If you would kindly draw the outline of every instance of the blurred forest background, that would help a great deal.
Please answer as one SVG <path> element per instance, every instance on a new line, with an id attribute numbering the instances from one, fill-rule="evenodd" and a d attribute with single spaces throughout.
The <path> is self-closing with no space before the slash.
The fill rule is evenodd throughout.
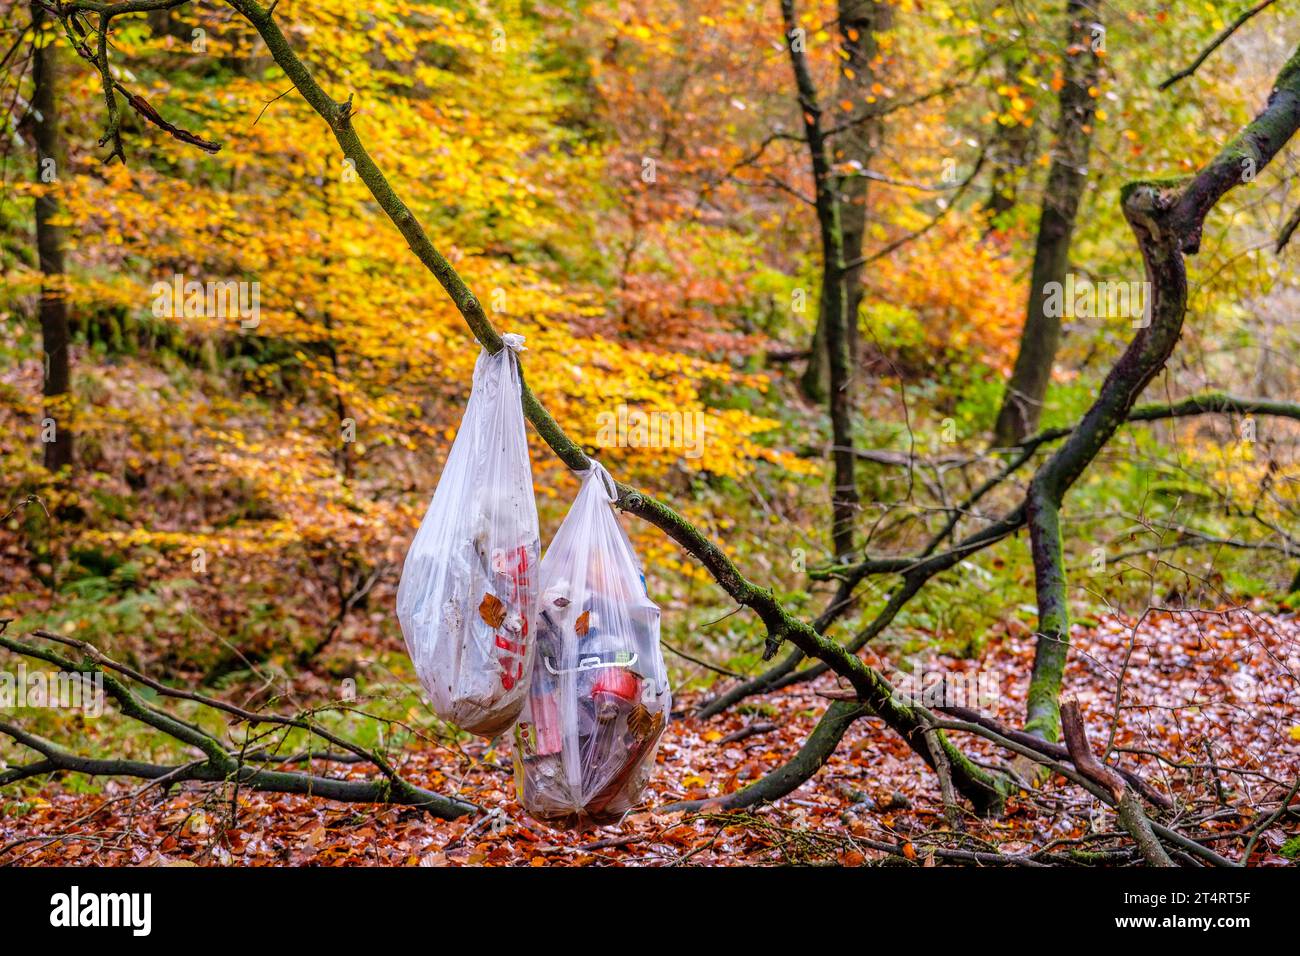
<path id="1" fill-rule="evenodd" d="M 1290 4 L 1265 5 L 1189 76 L 1162 88 L 1253 3 L 1106 3 L 1078 40 L 1067 22 L 1080 5 L 902 0 L 865 4 L 857 27 L 831 2 L 802 2 L 794 12 L 844 198 L 851 394 L 846 433 L 835 432 L 818 318 L 824 242 L 781 4 L 392 0 L 281 0 L 274 16 L 301 59 L 350 112 L 370 152 L 501 330 L 525 334 L 527 382 L 567 432 L 621 479 L 667 500 L 795 615 L 815 618 L 837 586 L 825 570 L 870 557 L 918 554 L 950 518 L 968 532 L 1022 500 L 1028 469 L 957 511 L 1027 434 L 1077 423 L 1135 331 L 1134 315 L 1066 315 L 1037 422 L 1017 428 L 1001 407 L 1021 344 L 1040 224 L 1062 214 L 1061 182 L 1078 194 L 1060 254 L 1073 282 L 1142 283 L 1143 262 L 1120 206 L 1123 183 L 1194 173 L 1257 113 L 1300 37 Z M 41 629 L 84 640 L 156 678 L 255 705 L 319 708 L 339 731 L 393 754 L 441 748 L 453 756 L 416 772 L 435 790 L 464 785 L 457 760 L 504 793 L 494 750 L 462 745 L 424 709 L 392 609 L 403 556 L 431 495 L 467 398 L 477 343 L 248 22 L 212 0 L 115 19 L 111 40 L 125 162 L 112 155 L 101 77 L 46 18 L 42 67 L 56 94 L 35 119 L 31 5 L 0 0 L 4 142 L 0 170 L 0 612 L 13 636 Z M 1182 649 L 1143 674 L 1206 663 L 1189 682 L 1228 698 L 1237 674 L 1268 689 L 1279 732 L 1239 761 L 1296 760 L 1296 645 L 1257 637 L 1288 622 L 1300 583 L 1300 423 L 1285 417 L 1214 413 L 1123 427 L 1073 489 L 1061 525 L 1077 641 L 1092 653 L 1144 620 Z M 1178 348 L 1141 400 L 1161 403 L 1211 393 L 1300 401 L 1297 248 L 1278 240 L 1300 200 L 1294 149 L 1226 196 L 1206 223 Z M 902 608 L 865 653 L 887 673 L 929 666 L 999 672 L 1004 697 L 990 708 L 1019 727 L 1037 616 L 1028 538 L 1018 533 L 938 574 Z M 763 664 L 764 633 L 679 546 L 645 522 L 624 518 L 663 613 L 665 650 L 685 712 Z M 799 716 L 756 750 L 714 762 L 720 731 L 692 718 L 675 721 L 658 775 L 663 799 L 731 793 L 792 754 L 826 702 L 808 694 L 780 704 L 756 697 L 729 720 Z M 833 779 L 900 807 L 935 784 L 864 722 Z M 24 725 L 78 751 L 154 758 L 170 745 L 113 716 L 92 720 L 44 713 Z M 155 306 L 177 274 L 187 281 L 256 283 L 257 315 L 171 315 Z M 704 423 L 700 446 L 606 447 L 600 428 L 619 409 Z M 577 487 L 567 468 L 529 428 L 544 541 L 554 532 Z M 67 393 L 43 396 L 41 285 L 66 304 Z M 54 812 L 50 800 L 99 792 L 102 779 L 19 782 L 3 800 L 10 826 Z M 832 519 L 833 453 L 846 436 L 854 451 L 852 534 Z M 833 633 L 851 637 L 881 612 L 894 582 L 869 578 Z M 1085 652 L 1066 683 L 1096 678 L 1099 707 L 1110 707 L 1115 675 Z M 192 137 L 221 146 L 213 153 L 171 136 L 126 103 L 127 89 Z M 63 276 L 39 267 L 36 217 L 41 202 Z M 1165 756 L 1204 755 L 1192 732 L 1173 726 Z M 1226 625 L 1244 640 L 1221 655 L 1203 632 Z M 33 142 L 51 134 L 53 163 L 42 177 Z M 0 757 L 18 766 L 22 748 L 0 737 Z M 59 429 L 53 461 L 41 430 L 50 417 Z M 828 806 L 863 804 L 826 784 Z M 353 686 L 366 706 L 330 708 Z"/>

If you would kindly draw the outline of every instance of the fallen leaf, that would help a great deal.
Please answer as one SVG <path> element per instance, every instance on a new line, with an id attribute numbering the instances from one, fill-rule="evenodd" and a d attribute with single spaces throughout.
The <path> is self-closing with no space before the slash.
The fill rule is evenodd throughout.
<path id="1" fill-rule="evenodd" d="M 503 622 L 506 614 L 505 606 L 501 600 L 494 595 L 489 593 L 484 595 L 479 607 L 479 612 L 482 620 L 494 629 L 499 628 Z"/>

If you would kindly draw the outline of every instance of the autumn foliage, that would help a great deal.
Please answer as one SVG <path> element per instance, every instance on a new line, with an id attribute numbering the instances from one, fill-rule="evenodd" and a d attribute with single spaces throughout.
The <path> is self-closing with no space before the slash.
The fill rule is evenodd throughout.
<path id="1" fill-rule="evenodd" d="M 361 822 L 306 797 L 240 793 L 232 819 L 197 785 L 151 798 L 145 822 L 82 815 L 121 783 L 24 779 L 0 812 L 0 862 L 488 864 L 977 861 L 969 847 L 1050 862 L 1133 863 L 1130 847 L 1080 854 L 1099 831 L 1064 776 L 1022 774 L 1001 822 L 975 821 L 964 841 L 939 782 L 877 715 L 855 721 L 817 778 L 769 812 L 653 814 L 656 805 L 733 795 L 796 756 L 845 682 L 833 676 L 757 695 L 713 722 L 691 714 L 722 686 L 763 672 L 771 623 L 737 605 L 678 537 L 623 517 L 657 604 L 680 714 L 668 725 L 648 802 L 614 831 L 560 836 L 525 818 L 514 801 L 502 744 L 471 742 L 428 712 L 406 658 L 392 605 L 403 559 L 455 437 L 478 351 L 459 309 L 426 270 L 250 22 L 209 0 L 114 19 L 111 77 L 212 152 L 182 141 L 121 98 L 126 161 L 106 161 L 103 79 L 50 17 L 33 33 L 28 3 L 0 0 L 6 31 L 0 91 L 5 136 L 0 180 L 0 613 L 12 638 L 42 629 L 94 643 L 118 662 L 247 706 L 313 711 L 392 760 L 422 787 L 475 801 L 493 820 L 439 822 L 390 807 Z M 940 553 L 1019 506 L 1032 470 L 1087 410 L 1137 328 L 1129 315 L 1067 318 L 1041 422 L 1056 433 L 1014 470 L 987 442 L 1024 325 L 1032 259 L 1066 61 L 1060 5 L 884 1 L 866 81 L 848 63 L 837 2 L 799 3 L 796 14 L 839 181 L 864 181 L 859 314 L 850 317 L 856 555 L 831 553 L 832 431 L 826 406 L 799 386 L 818 318 L 822 255 L 804 121 L 779 3 L 485 0 L 280 3 L 273 16 L 305 67 L 342 101 L 374 160 L 499 330 L 524 334 L 526 383 L 569 436 L 629 486 L 658 497 L 800 620 L 826 613 L 853 562 Z M 1293 416 L 1245 413 L 1155 420 L 1123 427 L 1076 484 L 1062 526 L 1076 649 L 1064 677 L 1106 753 L 1183 800 L 1214 849 L 1236 855 L 1300 768 L 1296 627 L 1300 428 Z M 1123 183 L 1194 174 L 1255 114 L 1290 52 L 1266 23 L 1252 20 L 1188 80 L 1157 90 L 1237 16 L 1237 3 L 1155 4 L 1108 3 L 1089 162 L 1069 256 L 1070 272 L 1092 281 L 1144 281 L 1147 274 L 1117 196 Z M 1142 395 L 1148 404 L 1219 391 L 1293 404 L 1298 398 L 1295 249 L 1273 247 L 1294 205 L 1294 149 L 1224 198 L 1203 232 L 1178 351 Z M 1037 618 L 1034 563 L 1018 529 L 934 576 L 859 656 L 882 673 L 980 671 L 1001 683 L 987 715 L 1019 728 Z M 32 147 L 32 43 L 56 46 L 60 154 L 44 177 Z M 90 749 L 154 758 L 171 746 L 104 721 L 36 714 L 32 727 Z M 72 390 L 47 397 L 38 310 L 42 292 L 62 295 L 70 311 Z M 579 487 L 568 467 L 529 429 L 544 546 Z M 863 631 L 900 591 L 892 570 L 864 581 L 825 629 L 842 644 Z M 35 253 L 35 199 L 56 199 L 67 273 L 51 281 Z M 1250 845 L 1252 863 L 1283 863 L 1299 854 L 1293 810 Z M 56 831 L 75 818 L 74 830 L 130 833 L 97 849 L 82 840 L 11 850 L 11 833 Z M 50 416 L 77 439 L 74 466 L 51 472 L 39 453 Z M 1004 761 L 989 739 L 956 738 L 980 763 Z M 0 734 L 0 772 L 21 764 L 22 748 Z M 865 165 L 842 134 L 864 128 Z M 624 425 L 655 421 L 667 431 L 629 436 Z"/>

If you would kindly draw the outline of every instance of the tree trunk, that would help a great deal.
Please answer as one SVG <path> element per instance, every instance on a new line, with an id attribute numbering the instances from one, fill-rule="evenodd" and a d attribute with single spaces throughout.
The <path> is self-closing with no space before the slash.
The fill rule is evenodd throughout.
<path id="1" fill-rule="evenodd" d="M 825 350 L 828 358 L 829 382 L 828 408 L 832 429 L 833 490 L 832 495 L 832 547 L 836 557 L 852 555 L 857 506 L 851 421 L 852 405 L 847 325 L 848 320 L 839 178 L 835 172 L 823 114 L 802 46 L 795 39 L 796 19 L 792 0 L 782 0 L 783 19 L 786 25 L 788 50 L 794 75 L 812 169 L 822 260 L 820 320 L 824 325 Z"/>
<path id="2" fill-rule="evenodd" d="M 826 397 L 826 383 L 829 376 L 829 357 L 826 346 L 824 312 L 824 299 L 819 306 L 817 319 L 810 345 L 808 363 L 800 380 L 800 386 L 806 398 L 817 403 L 825 402 Z"/>
<path id="3" fill-rule="evenodd" d="M 56 471 L 72 464 L 73 442 L 69 403 L 63 398 L 69 391 L 69 323 L 63 287 L 64 258 L 62 229 L 53 223 L 59 212 L 57 197 L 47 191 L 35 200 L 36 243 L 39 265 L 43 278 L 38 310 L 43 342 L 43 389 L 46 419 L 40 431 L 46 468 Z M 43 36 L 44 8 L 32 2 L 31 13 L 34 34 L 32 122 L 36 152 L 36 182 L 52 185 L 62 171 L 62 155 L 55 102 L 56 41 Z"/>
<path id="4" fill-rule="evenodd" d="M 1098 84 L 1100 65 L 1100 42 L 1093 29 L 1099 24 L 1098 12 L 1092 0 L 1069 0 L 1067 7 L 1067 47 L 1062 70 L 1064 81 L 1059 93 L 1059 118 L 1052 163 L 1044 191 L 1030 283 L 1026 318 L 1018 354 L 995 426 L 994 444 L 1002 448 L 1016 444 L 1037 428 L 1061 333 L 1060 310 L 1047 305 L 1053 287 L 1059 292 L 1065 283 L 1071 239 L 1087 175 L 1087 165 L 1095 106 L 1090 90 Z"/>
<path id="5" fill-rule="evenodd" d="M 879 52 L 875 34 L 889 29 L 893 8 L 875 0 L 838 0 L 839 22 L 843 54 L 835 95 L 835 103 L 852 102 L 853 109 L 838 114 L 840 130 L 829 137 L 833 142 L 831 161 L 838 164 L 855 163 L 864 171 L 869 169 L 877 149 L 881 124 L 876 103 L 868 102 L 875 77 L 873 64 Z M 845 263 L 861 259 L 866 219 L 868 180 L 865 176 L 849 176 L 839 180 L 840 218 L 840 242 Z M 800 381 L 804 394 L 814 401 L 825 401 L 830 373 L 830 355 L 827 341 L 824 309 L 819 309 L 808 365 Z M 862 297 L 861 280 L 862 264 L 847 267 L 843 275 L 846 341 L 850 366 L 855 365 L 859 350 L 858 315 Z"/>

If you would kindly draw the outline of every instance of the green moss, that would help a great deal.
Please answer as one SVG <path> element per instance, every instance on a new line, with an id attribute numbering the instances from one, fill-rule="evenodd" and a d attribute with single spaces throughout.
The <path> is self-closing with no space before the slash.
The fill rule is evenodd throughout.
<path id="1" fill-rule="evenodd" d="M 944 735 L 940 732 L 939 739 L 955 776 L 960 776 L 979 783 L 985 788 L 985 795 L 982 801 L 974 801 L 977 812 L 986 817 L 1000 817 L 1006 812 L 1006 799 L 1017 791 L 1018 785 L 1011 777 L 998 773 L 993 773 L 975 764 Z"/>
<path id="2" fill-rule="evenodd" d="M 1053 674 L 1046 674 L 1032 683 L 1029 691 L 1027 708 L 1032 717 L 1026 721 L 1025 728 L 1026 732 L 1036 735 L 1047 741 L 1055 743 L 1060 737 L 1059 704 L 1057 694 L 1060 685 L 1061 675 L 1057 671 L 1053 679 Z"/>
<path id="3" fill-rule="evenodd" d="M 1274 89 L 1290 88 L 1295 92 L 1300 93 L 1300 47 L 1296 51 L 1280 70 L 1274 84 Z"/>
<path id="4" fill-rule="evenodd" d="M 1120 200 L 1122 205 L 1126 205 L 1133 194 L 1140 188 L 1145 186 L 1157 191 L 1172 190 L 1180 189 L 1188 183 L 1191 177 L 1187 176 L 1175 176 L 1171 177 L 1136 180 L 1124 184 L 1120 189 Z"/>

